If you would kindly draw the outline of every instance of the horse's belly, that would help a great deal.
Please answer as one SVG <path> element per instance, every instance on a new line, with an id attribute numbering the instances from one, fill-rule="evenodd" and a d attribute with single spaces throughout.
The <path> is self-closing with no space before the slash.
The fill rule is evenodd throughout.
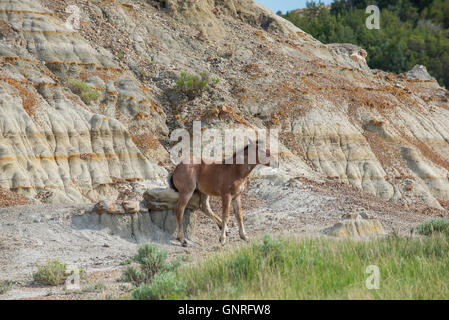
<path id="1" fill-rule="evenodd" d="M 221 193 L 216 190 L 210 189 L 204 189 L 198 188 L 199 191 L 204 194 L 211 196 L 221 196 Z"/>

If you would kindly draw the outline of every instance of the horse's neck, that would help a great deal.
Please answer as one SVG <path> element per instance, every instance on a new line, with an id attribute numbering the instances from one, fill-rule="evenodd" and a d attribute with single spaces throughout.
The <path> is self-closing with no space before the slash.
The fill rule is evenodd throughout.
<path id="1" fill-rule="evenodd" d="M 249 175 L 254 169 L 257 165 L 258 164 L 248 164 L 248 155 L 247 150 L 244 154 L 244 159 L 243 164 L 237 164 L 237 154 L 235 154 L 232 158 L 232 164 L 229 165 L 229 167 L 232 171 L 237 173 L 238 174 L 240 178 L 245 178 L 249 176 Z"/>
<path id="2" fill-rule="evenodd" d="M 239 176 L 239 177 L 243 178 L 247 178 L 254 169 L 257 166 L 254 164 L 250 164 L 244 163 L 246 164 L 235 164 L 233 165 L 236 170 L 235 170 Z"/>

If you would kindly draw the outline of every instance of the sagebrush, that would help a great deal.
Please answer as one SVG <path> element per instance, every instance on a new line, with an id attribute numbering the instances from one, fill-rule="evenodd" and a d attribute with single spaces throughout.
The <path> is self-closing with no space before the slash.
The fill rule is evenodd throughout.
<path id="1" fill-rule="evenodd" d="M 145 244 L 139 248 L 137 255 L 133 257 L 132 261 L 138 264 L 139 267 L 129 266 L 124 270 L 120 280 L 130 282 L 136 287 L 132 292 L 132 297 L 139 300 L 154 299 L 163 299 L 174 298 L 183 291 L 184 283 L 182 280 L 176 278 L 173 272 L 180 266 L 182 257 L 171 261 L 168 260 L 168 252 L 154 244 Z"/>
<path id="2" fill-rule="evenodd" d="M 437 219 L 433 219 L 422 222 L 417 228 L 418 233 L 424 235 L 430 236 L 436 233 L 442 233 L 448 235 L 449 235 L 449 219 L 445 218 L 435 218 Z"/>
<path id="3" fill-rule="evenodd" d="M 54 286 L 62 284 L 68 275 L 66 272 L 67 268 L 66 264 L 64 264 L 56 260 L 49 260 L 45 265 L 39 266 L 37 272 L 33 273 L 33 277 L 34 281 L 40 284 L 45 285 L 49 285 Z"/>

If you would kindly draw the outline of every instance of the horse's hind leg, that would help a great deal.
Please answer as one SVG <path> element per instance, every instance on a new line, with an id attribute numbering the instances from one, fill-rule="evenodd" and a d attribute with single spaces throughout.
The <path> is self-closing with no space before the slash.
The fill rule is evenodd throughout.
<path id="1" fill-rule="evenodd" d="M 247 242 L 248 238 L 246 234 L 244 225 L 243 220 L 243 215 L 241 203 L 241 197 L 239 196 L 235 198 L 234 198 L 232 202 L 233 208 L 234 213 L 239 225 L 239 232 L 241 239 L 245 240 Z"/>
<path id="2" fill-rule="evenodd" d="M 177 240 L 179 240 L 184 247 L 188 245 L 185 239 L 183 221 L 183 217 L 185 210 L 186 207 L 189 201 L 193 194 L 193 191 L 189 193 L 181 193 L 180 192 L 178 201 L 176 207 L 177 231 L 176 232 L 177 236 Z"/>
<path id="3" fill-rule="evenodd" d="M 210 197 L 209 196 L 205 194 L 201 194 L 202 210 L 205 214 L 212 218 L 217 224 L 220 229 L 222 229 L 222 219 L 212 211 L 209 201 Z"/>

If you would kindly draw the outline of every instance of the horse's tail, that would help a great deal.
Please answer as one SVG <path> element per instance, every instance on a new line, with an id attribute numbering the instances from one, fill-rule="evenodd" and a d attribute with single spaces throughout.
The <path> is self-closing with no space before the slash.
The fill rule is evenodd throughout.
<path id="1" fill-rule="evenodd" d="M 173 178 L 174 174 L 173 173 L 171 174 L 170 175 L 168 179 L 168 182 L 171 189 L 175 190 L 176 192 L 180 192 L 179 191 L 176 187 L 174 183 Z"/>

